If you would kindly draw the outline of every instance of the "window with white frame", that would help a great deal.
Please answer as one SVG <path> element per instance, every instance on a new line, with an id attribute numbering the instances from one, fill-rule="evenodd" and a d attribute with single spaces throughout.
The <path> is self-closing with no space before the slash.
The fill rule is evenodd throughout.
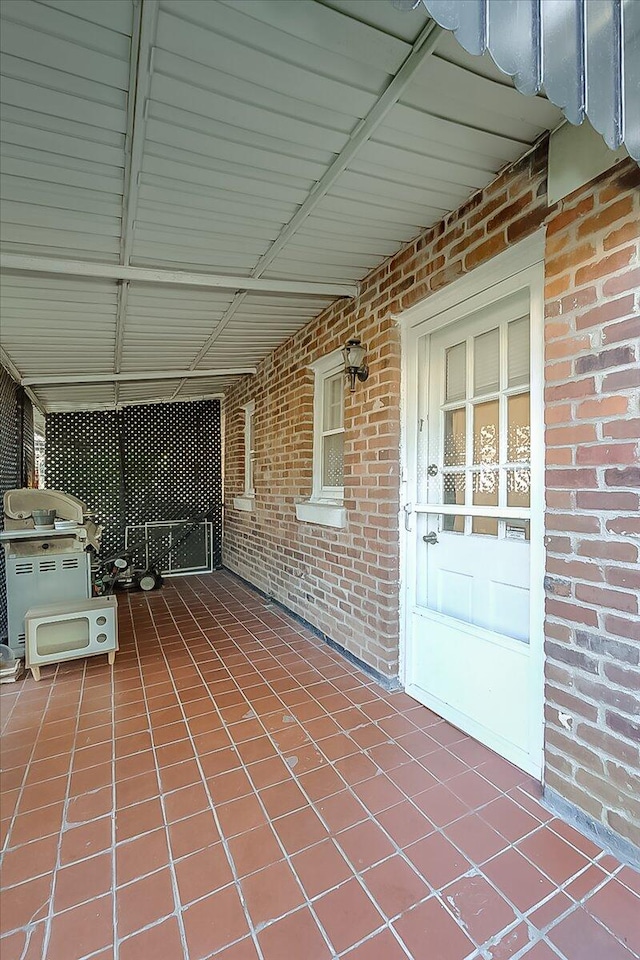
<path id="1" fill-rule="evenodd" d="M 254 510 L 255 496 L 254 476 L 255 470 L 254 429 L 254 422 L 255 402 L 252 401 L 242 407 L 244 415 L 244 491 L 241 497 L 234 498 L 234 507 L 239 510 L 250 511 Z"/>
<path id="2" fill-rule="evenodd" d="M 299 520 L 331 526 L 343 527 L 346 523 L 345 513 L 342 504 L 344 493 L 344 398 L 345 384 L 343 351 L 337 351 L 313 363 L 312 367 L 314 374 L 314 432 L 313 455 L 313 483 L 311 500 L 296 505 L 296 515 Z"/>
<path id="3" fill-rule="evenodd" d="M 314 455 L 314 498 L 342 499 L 344 491 L 344 372 L 342 363 L 338 372 L 331 371 L 322 376 L 316 376 L 315 432 Z"/>

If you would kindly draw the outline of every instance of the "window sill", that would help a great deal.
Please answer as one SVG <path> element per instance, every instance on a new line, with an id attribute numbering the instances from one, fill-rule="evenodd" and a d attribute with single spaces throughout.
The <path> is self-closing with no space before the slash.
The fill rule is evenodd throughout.
<path id="1" fill-rule="evenodd" d="M 317 501 L 311 500 L 296 504 L 296 515 L 297 519 L 303 522 L 312 523 L 325 526 L 337 528 L 342 528 L 346 527 L 346 510 L 339 501 Z"/>
<path id="2" fill-rule="evenodd" d="M 255 496 L 251 495 L 244 495 L 240 497 L 235 497 L 233 500 L 233 505 L 236 510 L 247 512 L 253 512 L 255 508 Z"/>

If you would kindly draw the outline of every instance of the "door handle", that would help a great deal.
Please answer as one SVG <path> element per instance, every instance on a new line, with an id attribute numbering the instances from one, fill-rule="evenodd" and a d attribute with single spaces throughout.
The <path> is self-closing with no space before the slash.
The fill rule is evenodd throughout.
<path id="1" fill-rule="evenodd" d="M 436 545 L 438 542 L 438 538 L 436 532 L 431 532 L 428 534 L 423 536 L 423 541 L 427 544 L 432 545 Z"/>

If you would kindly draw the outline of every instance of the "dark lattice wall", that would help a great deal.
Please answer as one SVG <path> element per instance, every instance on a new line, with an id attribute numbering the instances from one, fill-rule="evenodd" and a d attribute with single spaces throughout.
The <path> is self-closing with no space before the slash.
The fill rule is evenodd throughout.
<path id="1" fill-rule="evenodd" d="M 125 514 L 120 501 L 118 428 L 118 414 L 114 411 L 89 411 L 87 412 L 53 413 L 46 417 L 45 453 L 46 459 L 45 481 L 48 488 L 70 493 L 82 500 L 97 514 L 97 520 L 104 525 L 103 554 L 111 557 L 124 543 Z"/>
<path id="2" fill-rule="evenodd" d="M 70 492 L 89 504 L 105 527 L 102 554 L 109 557 L 123 545 L 125 525 L 190 517 L 211 509 L 214 528 L 214 566 L 221 564 L 222 502 L 220 402 L 215 400 L 182 403 L 130 406 L 119 411 L 62 413 L 50 414 L 47 418 L 46 449 L 46 486 Z"/>
<path id="3" fill-rule="evenodd" d="M 1 366 L 0 369 L 0 496 L 3 496 L 5 491 L 14 488 L 16 484 L 18 459 L 17 452 L 17 403 L 16 384 Z M 4 549 L 0 547 L 0 638 L 4 639 L 7 634 L 7 606 L 4 555 Z"/>
<path id="4" fill-rule="evenodd" d="M 34 427 L 33 406 L 31 400 L 26 395 L 22 395 L 22 445 L 23 449 L 22 460 L 22 485 L 32 487 L 35 485 L 35 442 Z"/>
<path id="5" fill-rule="evenodd" d="M 0 526 L 3 526 L 2 517 L 2 501 L 5 491 L 19 487 L 33 484 L 35 459 L 34 452 L 33 408 L 30 400 L 8 374 L 4 368 L 0 366 Z M 4 548 L 0 547 L 0 641 L 7 636 L 7 606 L 4 555 Z"/>

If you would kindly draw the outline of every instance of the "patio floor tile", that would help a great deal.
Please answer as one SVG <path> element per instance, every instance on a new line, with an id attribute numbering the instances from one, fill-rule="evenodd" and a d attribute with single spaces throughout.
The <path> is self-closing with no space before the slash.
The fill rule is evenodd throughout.
<path id="1" fill-rule="evenodd" d="M 301 625 L 225 571 L 210 575 L 170 580 L 157 593 L 119 595 L 120 649 L 113 669 L 101 657 L 45 667 L 39 684 L 30 677 L 0 689 L 2 763 L 3 861 L 0 955 L 8 960 L 316 960 L 481 960 L 621 960 L 640 956 L 640 878 L 544 808 L 536 782 L 402 692 L 388 692 Z"/>

